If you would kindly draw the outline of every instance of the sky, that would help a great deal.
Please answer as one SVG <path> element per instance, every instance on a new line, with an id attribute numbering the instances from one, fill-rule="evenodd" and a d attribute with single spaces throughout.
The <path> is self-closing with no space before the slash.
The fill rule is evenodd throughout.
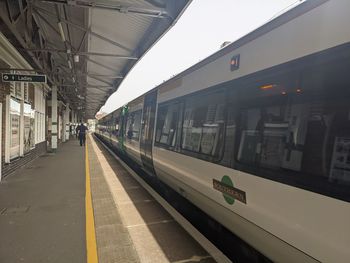
<path id="1" fill-rule="evenodd" d="M 257 28 L 282 13 L 303 1 L 296 0 L 193 0 L 177 22 L 143 57 L 129 73 L 116 92 L 110 96 L 101 110 L 108 113 L 126 104 L 133 99 L 162 83 L 164 81 L 181 72 L 219 50 L 222 43 L 226 41 L 233 42 Z"/>

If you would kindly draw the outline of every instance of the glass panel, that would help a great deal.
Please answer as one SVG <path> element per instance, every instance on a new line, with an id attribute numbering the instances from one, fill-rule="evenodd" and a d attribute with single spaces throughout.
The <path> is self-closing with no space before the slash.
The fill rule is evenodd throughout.
<path id="1" fill-rule="evenodd" d="M 128 139 L 139 140 L 140 129 L 141 125 L 141 115 L 142 111 L 140 109 L 139 111 L 133 112 L 128 114 L 127 125 L 126 124 L 127 132 L 127 137 Z"/>
<path id="2" fill-rule="evenodd" d="M 344 61 L 333 64 L 316 65 L 297 71 L 281 74 L 277 74 L 271 78 L 263 80 L 257 80 L 251 85 L 247 84 L 240 89 L 240 129 L 237 135 L 238 144 L 236 157 L 238 162 L 252 168 L 249 172 L 273 178 L 315 191 L 350 199 L 348 188 L 350 184 L 350 76 L 346 71 L 350 66 L 350 61 Z M 345 188 L 338 188 L 341 184 Z M 238 169 L 246 170 L 242 167 Z"/>
<path id="3" fill-rule="evenodd" d="M 20 134 L 20 103 L 13 99 L 10 99 L 10 135 L 11 133 L 10 141 L 11 139 L 10 146 L 10 157 L 11 159 L 15 158 L 19 156 Z"/>
<path id="4" fill-rule="evenodd" d="M 15 82 L 15 97 L 19 99 L 22 99 L 21 84 L 20 82 Z"/>
<path id="5" fill-rule="evenodd" d="M 221 164 L 225 166 L 232 167 L 233 167 L 234 163 L 235 141 L 236 134 L 237 128 L 237 123 L 236 123 L 238 112 L 238 100 L 237 93 L 235 90 L 231 90 L 228 94 L 227 116 L 225 134 L 225 143 L 224 148 L 223 157 L 220 163 Z"/>
<path id="6" fill-rule="evenodd" d="M 223 92 L 205 95 L 199 95 L 188 98 L 185 103 L 182 142 L 182 149 L 208 156 L 218 158 L 221 152 L 223 144 L 224 116 L 225 97 Z"/>
<path id="7" fill-rule="evenodd" d="M 177 125 L 178 121 L 178 114 L 179 106 L 177 103 L 171 104 L 173 105 L 160 106 L 158 110 L 157 130 L 156 133 L 156 142 L 174 147 L 176 142 Z"/>

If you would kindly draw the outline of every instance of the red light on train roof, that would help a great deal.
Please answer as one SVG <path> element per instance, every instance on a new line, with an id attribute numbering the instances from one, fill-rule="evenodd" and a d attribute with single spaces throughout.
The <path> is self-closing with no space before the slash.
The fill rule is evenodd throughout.
<path id="1" fill-rule="evenodd" d="M 239 69 L 240 59 L 240 54 L 233 56 L 230 61 L 230 65 L 231 71 L 235 71 L 235 70 Z"/>

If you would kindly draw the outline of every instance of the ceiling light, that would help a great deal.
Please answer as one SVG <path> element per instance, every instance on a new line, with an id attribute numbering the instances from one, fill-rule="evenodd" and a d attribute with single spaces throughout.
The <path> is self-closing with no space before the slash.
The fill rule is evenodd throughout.
<path id="1" fill-rule="evenodd" d="M 74 55 L 74 62 L 77 63 L 79 62 L 79 55 Z"/>
<path id="2" fill-rule="evenodd" d="M 62 25 L 62 22 L 58 22 L 58 26 L 62 41 L 65 42 L 66 41 L 65 36 Z"/>
<path id="3" fill-rule="evenodd" d="M 70 60 L 68 60 L 68 65 L 71 70 L 72 68 L 72 64 Z"/>

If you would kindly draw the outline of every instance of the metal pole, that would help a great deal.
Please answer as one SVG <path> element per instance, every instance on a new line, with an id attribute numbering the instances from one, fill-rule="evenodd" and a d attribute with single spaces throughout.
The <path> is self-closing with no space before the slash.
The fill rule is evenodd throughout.
<path id="1" fill-rule="evenodd" d="M 52 98 L 51 109 L 52 107 L 51 116 L 51 145 L 52 151 L 56 151 L 57 149 L 57 137 L 58 133 L 57 126 L 58 122 L 57 121 L 57 86 L 52 86 Z"/>
<path id="2" fill-rule="evenodd" d="M 69 139 L 69 130 L 70 126 L 69 115 L 70 111 L 69 107 L 69 103 L 66 104 L 65 117 L 65 137 L 67 142 Z"/>

